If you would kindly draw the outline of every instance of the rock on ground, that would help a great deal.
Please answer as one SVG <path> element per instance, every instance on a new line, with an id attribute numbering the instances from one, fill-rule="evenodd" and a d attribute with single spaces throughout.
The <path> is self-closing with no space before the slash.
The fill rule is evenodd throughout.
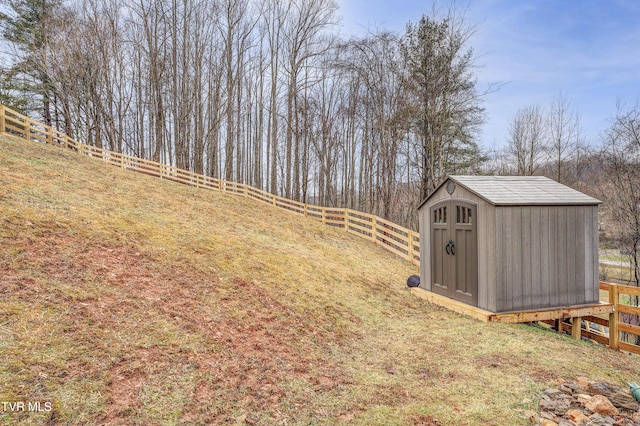
<path id="1" fill-rule="evenodd" d="M 628 389 L 606 382 L 595 382 L 579 376 L 575 381 L 559 379 L 557 387 L 548 389 L 541 395 L 538 406 L 539 412 L 526 412 L 525 415 L 532 424 L 544 426 L 578 426 L 582 425 L 605 426 L 627 426 L 640 425 L 640 406 L 631 395 Z"/>

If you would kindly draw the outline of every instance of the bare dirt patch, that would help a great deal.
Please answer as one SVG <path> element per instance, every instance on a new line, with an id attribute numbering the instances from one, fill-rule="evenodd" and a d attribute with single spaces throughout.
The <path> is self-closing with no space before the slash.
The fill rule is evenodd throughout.
<path id="1" fill-rule="evenodd" d="M 52 303 L 69 302 L 69 337 L 90 347 L 105 349 L 103 362 L 108 394 L 101 422 L 140 416 L 144 405 L 143 396 L 150 382 L 168 379 L 181 369 L 193 368 L 200 381 L 185 389 L 190 395 L 180 415 L 196 419 L 204 414 L 211 421 L 223 420 L 231 415 L 223 404 L 216 410 L 207 409 L 212 400 L 224 398 L 235 411 L 274 412 L 282 404 L 292 402 L 288 382 L 305 383 L 310 392 L 326 392 L 349 383 L 334 361 L 317 355 L 318 348 L 338 343 L 341 337 L 318 332 L 337 312 L 324 319 L 302 317 L 259 287 L 236 277 L 224 284 L 217 276 L 155 263 L 151 257 L 143 254 L 135 247 L 89 246 L 69 235 L 59 233 L 36 239 L 27 238 L 15 243 L 22 247 L 23 266 L 28 267 L 37 279 L 22 279 L 8 273 L 4 275 L 2 291 L 32 302 L 37 295 Z M 161 343 L 156 340 L 148 347 L 140 347 L 140 332 L 153 326 L 149 321 L 168 323 L 172 328 L 170 341 Z M 96 346 L 86 339 L 85 325 L 119 341 Z M 192 336 L 199 343 L 180 348 L 182 333 Z M 77 361 L 69 361 L 64 368 L 71 371 L 81 367 Z M 94 292 L 86 291 L 88 281 L 96 287 Z M 62 284 L 52 293 L 51 282 Z M 86 289 L 75 294 L 73 288 Z"/>

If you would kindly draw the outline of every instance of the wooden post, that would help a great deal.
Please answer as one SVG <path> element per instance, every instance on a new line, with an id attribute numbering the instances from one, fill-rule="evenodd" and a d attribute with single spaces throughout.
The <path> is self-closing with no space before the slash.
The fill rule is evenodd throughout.
<path id="1" fill-rule="evenodd" d="M 576 317 L 572 318 L 572 338 L 580 340 L 581 336 L 581 322 L 582 318 L 580 317 Z"/>
<path id="2" fill-rule="evenodd" d="M 304 212 L 304 216 L 307 217 L 307 204 L 305 203 L 303 204 Z"/>
<path id="3" fill-rule="evenodd" d="M 322 207 L 321 211 L 322 217 L 321 215 L 322 221 L 323 222 L 321 223 L 326 224 L 326 212 L 324 207 Z"/>
<path id="4" fill-rule="evenodd" d="M 29 141 L 31 140 L 30 135 L 30 119 L 27 117 L 25 120 L 25 138 L 28 142 Z"/>
<path id="5" fill-rule="evenodd" d="M 610 284 L 609 291 L 609 302 L 614 305 L 614 310 L 609 316 L 609 344 L 610 348 L 615 349 L 619 349 L 619 337 L 618 326 L 619 314 L 618 310 L 619 300 L 618 288 L 617 284 Z"/>
<path id="6" fill-rule="evenodd" d="M 556 330 L 558 334 L 562 334 L 563 332 L 563 318 L 559 318 L 555 320 Z"/>
<path id="7" fill-rule="evenodd" d="M 372 242 L 377 243 L 377 216 L 373 215 L 371 216 L 372 224 L 372 233 L 371 231 L 372 237 L 371 235 Z"/>
<path id="8" fill-rule="evenodd" d="M 0 134 L 2 134 L 6 133 L 6 128 L 5 113 L 6 113 L 4 105 L 0 105 Z"/>
<path id="9" fill-rule="evenodd" d="M 47 143 L 53 145 L 53 127 L 51 126 L 45 126 L 45 129 L 47 129 Z"/>
<path id="10" fill-rule="evenodd" d="M 413 261 L 413 254 L 414 250 L 413 245 L 413 231 L 409 230 L 407 233 L 408 241 L 408 259 L 409 261 Z"/>
<path id="11" fill-rule="evenodd" d="M 345 208 L 344 211 L 344 217 L 345 231 L 348 232 L 349 230 L 349 222 L 348 218 L 349 212 L 348 214 L 348 209 Z"/>

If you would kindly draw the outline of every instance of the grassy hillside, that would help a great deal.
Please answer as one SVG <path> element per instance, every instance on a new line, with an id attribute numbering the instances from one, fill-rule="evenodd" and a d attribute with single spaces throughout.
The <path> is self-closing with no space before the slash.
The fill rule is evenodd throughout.
<path id="1" fill-rule="evenodd" d="M 406 277 L 417 272 L 415 267 L 366 241 L 296 215 L 242 198 L 189 188 L 120 170 L 57 148 L 0 138 L 0 401 L 50 402 L 53 410 L 36 413 L 0 411 L 0 423 L 215 424 L 527 424 L 521 411 L 536 407 L 538 393 L 560 378 L 584 377 L 621 383 L 639 378 L 640 359 L 522 325 L 485 324 L 446 311 L 412 296 L 405 288 Z"/>

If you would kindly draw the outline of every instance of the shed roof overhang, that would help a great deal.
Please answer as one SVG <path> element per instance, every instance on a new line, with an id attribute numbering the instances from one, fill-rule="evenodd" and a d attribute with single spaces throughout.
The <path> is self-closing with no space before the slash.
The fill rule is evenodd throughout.
<path id="1" fill-rule="evenodd" d="M 491 204 L 497 206 L 523 206 L 527 205 L 550 206 L 577 205 L 600 205 L 601 201 L 543 176 L 472 176 L 450 175 L 417 207 L 419 211 L 428 201 L 437 192 L 450 180 L 464 188 Z"/>

